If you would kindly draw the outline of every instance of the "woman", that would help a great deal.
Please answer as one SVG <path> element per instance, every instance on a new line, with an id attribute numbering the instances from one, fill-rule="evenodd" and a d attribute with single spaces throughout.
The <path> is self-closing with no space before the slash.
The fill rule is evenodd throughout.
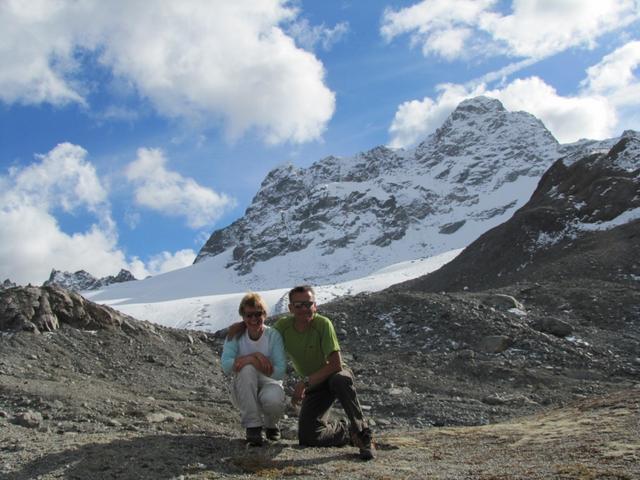
<path id="1" fill-rule="evenodd" d="M 275 442 L 281 438 L 278 422 L 282 417 L 285 409 L 285 397 L 282 382 L 286 366 L 286 359 L 282 339 L 278 331 L 265 325 L 267 309 L 264 301 L 259 294 L 251 292 L 245 295 L 241 301 L 239 311 L 245 328 L 238 334 L 230 333 L 224 344 L 221 361 L 223 370 L 226 374 L 233 374 L 231 385 L 231 395 L 233 404 L 240 410 L 242 426 L 246 429 L 246 439 L 250 445 L 259 446 L 263 444 L 262 430 L 264 426 L 267 439 Z"/>

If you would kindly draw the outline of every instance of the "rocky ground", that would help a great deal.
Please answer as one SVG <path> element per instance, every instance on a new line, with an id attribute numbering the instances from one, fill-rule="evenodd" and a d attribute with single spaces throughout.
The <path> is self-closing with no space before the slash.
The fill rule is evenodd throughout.
<path id="1" fill-rule="evenodd" d="M 633 479 L 640 476 L 640 293 L 635 285 L 572 279 L 564 284 L 523 284 L 487 292 L 431 293 L 387 291 L 372 295 L 361 295 L 321 306 L 334 320 L 347 362 L 357 375 L 361 401 L 375 428 L 379 458 L 367 464 L 358 460 L 355 448 L 300 449 L 295 440 L 295 412 L 291 409 L 283 423 L 284 440 L 259 448 L 247 448 L 220 369 L 221 337 L 200 332 L 172 330 L 118 316 L 107 309 L 97 314 L 88 303 L 49 290 L 47 299 L 38 288 L 28 300 L 10 301 L 5 291 L 0 321 L 0 478 L 8 480 L 70 478 L 190 479 L 263 477 L 268 478 L 437 478 L 492 479 L 525 478 Z M 63 304 L 66 314 L 57 314 L 59 325 L 36 321 L 38 316 L 50 319 Z M 85 312 L 82 323 L 69 320 L 68 311 Z M 25 305 L 34 307 L 20 318 L 14 312 Z"/>

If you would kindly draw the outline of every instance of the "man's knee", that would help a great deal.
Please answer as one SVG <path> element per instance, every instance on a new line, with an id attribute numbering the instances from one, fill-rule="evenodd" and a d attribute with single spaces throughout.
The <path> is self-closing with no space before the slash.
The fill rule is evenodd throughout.
<path id="1" fill-rule="evenodd" d="M 337 372 L 329 379 L 329 383 L 330 387 L 333 391 L 338 391 L 346 389 L 352 389 L 354 384 L 352 375 L 346 370 L 342 370 Z"/>

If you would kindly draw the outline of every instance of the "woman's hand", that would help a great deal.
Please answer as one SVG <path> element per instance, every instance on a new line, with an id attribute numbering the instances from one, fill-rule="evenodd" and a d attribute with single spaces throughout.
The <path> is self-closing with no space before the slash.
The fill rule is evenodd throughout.
<path id="1" fill-rule="evenodd" d="M 269 358 L 260 352 L 256 352 L 252 354 L 255 358 L 257 362 L 256 368 L 262 373 L 267 376 L 271 376 L 273 373 L 273 366 Z"/>
<path id="2" fill-rule="evenodd" d="M 254 353 L 236 358 L 233 365 L 233 369 L 236 373 L 247 365 L 251 365 L 264 375 L 271 376 L 273 372 L 273 366 L 268 357 L 259 352 L 254 352 Z"/>

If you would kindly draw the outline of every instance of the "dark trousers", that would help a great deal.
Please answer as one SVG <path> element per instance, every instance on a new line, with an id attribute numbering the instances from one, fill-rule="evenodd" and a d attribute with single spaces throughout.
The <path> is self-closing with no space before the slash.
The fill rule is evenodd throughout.
<path id="1" fill-rule="evenodd" d="M 323 382 L 306 389 L 299 416 L 298 434 L 300 445 L 311 446 L 340 446 L 348 444 L 350 440 L 350 434 L 349 429 L 359 432 L 367 426 L 357 397 L 352 374 L 349 370 L 344 369 L 332 375 Z M 349 420 L 350 427 L 343 422 L 331 421 L 329 419 L 332 404 L 337 399 L 339 400 Z"/>

